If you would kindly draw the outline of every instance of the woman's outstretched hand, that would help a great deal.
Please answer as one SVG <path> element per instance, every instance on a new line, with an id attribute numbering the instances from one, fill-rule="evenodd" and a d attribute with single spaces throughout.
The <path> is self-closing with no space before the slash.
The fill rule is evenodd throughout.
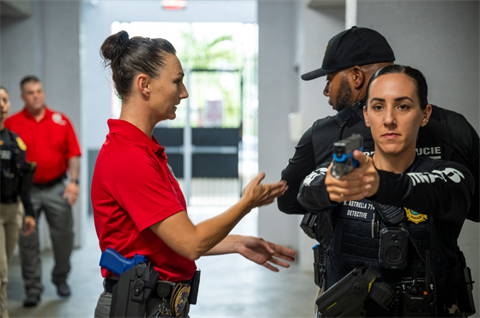
<path id="1" fill-rule="evenodd" d="M 379 176 L 371 158 L 360 151 L 356 150 L 354 152 L 354 158 L 359 161 L 359 166 L 350 173 L 339 179 L 334 178 L 331 173 L 332 164 L 329 166 L 325 180 L 325 185 L 331 201 L 340 202 L 347 201 L 360 200 L 366 197 L 370 197 L 377 193 L 379 186 Z"/>
<path id="2" fill-rule="evenodd" d="M 261 172 L 245 187 L 243 191 L 242 200 L 247 200 L 250 209 L 264 205 L 272 203 L 276 197 L 278 197 L 284 194 L 288 187 L 285 181 L 280 181 L 276 183 L 260 184 L 260 182 L 265 178 L 265 174 Z"/>
<path id="3" fill-rule="evenodd" d="M 291 262 L 295 260 L 295 251 L 283 246 L 266 241 L 261 238 L 249 236 L 241 236 L 241 243 L 238 249 L 238 253 L 250 260 L 265 267 L 271 271 L 278 272 L 278 268 L 272 265 L 273 264 L 286 268 L 290 267 L 290 264 L 280 260 L 281 259 L 286 260 Z"/>

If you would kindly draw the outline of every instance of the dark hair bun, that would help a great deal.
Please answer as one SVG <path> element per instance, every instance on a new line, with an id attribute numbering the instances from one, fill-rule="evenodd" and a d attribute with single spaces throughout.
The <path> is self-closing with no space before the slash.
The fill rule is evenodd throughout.
<path id="1" fill-rule="evenodd" d="M 110 66 L 112 71 L 112 78 L 116 90 L 123 102 L 127 101 L 132 91 L 132 82 L 137 74 L 143 73 L 153 78 L 157 78 L 160 74 L 161 70 L 165 64 L 165 56 L 168 54 L 176 54 L 175 48 L 167 40 L 161 39 L 151 39 L 138 36 L 130 39 L 128 33 L 124 31 L 121 31 L 116 34 L 109 36 L 102 45 L 100 51 L 103 58 L 105 67 Z"/>
<path id="2" fill-rule="evenodd" d="M 123 52 L 126 47 L 129 40 L 129 34 L 125 31 L 120 31 L 115 34 L 108 37 L 104 42 L 101 47 L 101 54 L 104 59 L 106 64 L 109 64 L 108 60 L 110 60 L 110 63 L 114 62 Z"/>

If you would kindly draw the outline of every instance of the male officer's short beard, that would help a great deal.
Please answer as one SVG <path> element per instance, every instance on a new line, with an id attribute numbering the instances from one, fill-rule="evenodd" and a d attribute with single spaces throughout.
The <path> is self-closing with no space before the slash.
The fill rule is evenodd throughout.
<path id="1" fill-rule="evenodd" d="M 345 76 L 341 78 L 340 86 L 338 91 L 335 108 L 338 112 L 343 110 L 350 106 L 354 103 L 352 90 L 348 81 L 346 77 Z"/>

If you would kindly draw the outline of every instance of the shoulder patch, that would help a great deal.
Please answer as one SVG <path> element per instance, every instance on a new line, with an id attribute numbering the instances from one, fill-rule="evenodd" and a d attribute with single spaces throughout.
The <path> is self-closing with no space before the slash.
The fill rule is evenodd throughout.
<path id="1" fill-rule="evenodd" d="M 416 224 L 427 221 L 428 220 L 428 216 L 423 214 L 421 214 L 415 211 L 410 209 L 404 208 L 406 212 L 407 220 L 408 221 L 410 221 Z"/>
<path id="2" fill-rule="evenodd" d="M 22 151 L 26 151 L 27 147 L 26 145 L 20 137 L 17 137 L 16 140 L 19 147 Z"/>
<path id="3" fill-rule="evenodd" d="M 62 125 L 66 125 L 66 121 L 63 118 L 62 114 L 58 113 L 54 113 L 52 116 L 52 120 L 57 124 Z"/>
<path id="4" fill-rule="evenodd" d="M 305 186 L 310 186 L 312 181 L 319 176 L 323 176 L 327 174 L 328 168 L 326 167 L 320 167 L 312 172 L 304 179 L 303 184 Z"/>

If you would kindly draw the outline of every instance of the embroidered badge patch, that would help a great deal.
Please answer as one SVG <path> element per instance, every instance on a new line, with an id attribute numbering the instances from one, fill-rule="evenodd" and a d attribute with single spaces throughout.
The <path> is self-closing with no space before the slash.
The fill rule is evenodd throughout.
<path id="1" fill-rule="evenodd" d="M 427 215 L 421 214 L 415 211 L 410 209 L 404 208 L 406 213 L 407 219 L 407 220 L 412 222 L 416 224 L 427 221 L 428 217 Z"/>
<path id="2" fill-rule="evenodd" d="M 357 201 L 344 201 L 340 209 L 340 215 L 342 218 L 346 218 L 359 220 L 368 222 L 372 222 L 374 218 L 375 213 L 375 209 L 373 205 L 365 199 Z"/>
<path id="3" fill-rule="evenodd" d="M 0 158 L 3 160 L 10 160 L 12 157 L 12 152 L 9 150 L 0 150 Z"/>
<path id="4" fill-rule="evenodd" d="M 62 115 L 59 113 L 54 113 L 52 116 L 52 120 L 56 123 L 60 125 L 66 125 L 66 121 L 64 120 L 63 119 Z"/>
<path id="5" fill-rule="evenodd" d="M 20 137 L 17 137 L 16 140 L 19 147 L 22 151 L 26 151 L 27 147 L 26 145 Z"/>

